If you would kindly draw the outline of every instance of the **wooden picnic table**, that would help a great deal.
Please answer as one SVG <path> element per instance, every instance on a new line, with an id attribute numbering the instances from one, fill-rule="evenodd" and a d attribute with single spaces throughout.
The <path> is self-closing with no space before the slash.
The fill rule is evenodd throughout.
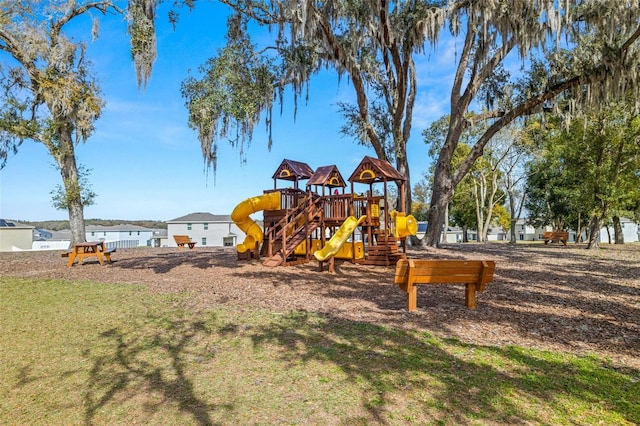
<path id="1" fill-rule="evenodd" d="M 72 250 L 68 254 L 69 260 L 66 266 L 71 267 L 77 259 L 79 263 L 82 263 L 86 257 L 95 257 L 101 265 L 105 265 L 105 259 L 111 262 L 111 253 L 116 252 L 115 248 L 107 249 L 103 241 L 97 241 L 93 242 L 87 242 L 75 244 Z"/>

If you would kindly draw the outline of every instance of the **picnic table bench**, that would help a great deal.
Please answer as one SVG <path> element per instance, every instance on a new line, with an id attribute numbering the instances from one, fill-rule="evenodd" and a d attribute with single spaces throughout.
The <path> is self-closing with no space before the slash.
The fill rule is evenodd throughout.
<path id="1" fill-rule="evenodd" d="M 569 233 L 566 231 L 548 231 L 543 233 L 543 239 L 545 246 L 550 242 L 557 241 L 563 243 L 566 247 L 568 241 Z"/>
<path id="2" fill-rule="evenodd" d="M 187 247 L 188 245 L 189 249 L 193 249 L 196 243 L 197 242 L 191 241 L 191 240 L 189 236 L 185 235 L 173 235 L 174 239 L 179 249 L 184 249 L 186 245 Z"/>
<path id="3" fill-rule="evenodd" d="M 83 263 L 85 258 L 90 257 L 95 257 L 101 265 L 104 265 L 105 260 L 111 263 L 111 254 L 116 252 L 116 248 L 106 248 L 103 241 L 98 241 L 96 242 L 86 242 L 75 244 L 73 248 L 69 251 L 61 254 L 62 257 L 68 257 L 67 266 L 71 268 L 77 259 L 79 263 Z"/>
<path id="4" fill-rule="evenodd" d="M 414 311 L 417 307 L 417 284 L 465 284 L 465 305 L 472 310 L 476 308 L 476 291 L 484 291 L 486 284 L 494 279 L 495 261 L 467 260 L 427 260 L 401 259 L 396 263 L 395 282 L 408 294 L 408 311 Z"/>

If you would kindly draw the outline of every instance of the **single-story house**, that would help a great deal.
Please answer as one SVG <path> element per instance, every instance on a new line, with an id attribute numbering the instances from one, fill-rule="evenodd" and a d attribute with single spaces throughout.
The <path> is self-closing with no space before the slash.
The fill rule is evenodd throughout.
<path id="1" fill-rule="evenodd" d="M 224 247 L 233 247 L 238 243 L 237 238 L 244 238 L 244 234 L 231 219 L 231 215 L 217 215 L 205 212 L 196 212 L 168 221 L 167 222 L 167 243 L 169 247 L 177 247 L 173 235 L 185 235 L 189 236 L 191 240 L 197 242 L 196 247 L 205 246 Z"/>
<path id="2" fill-rule="evenodd" d="M 104 241 L 107 247 L 127 248 L 131 248 L 143 246 L 151 246 L 154 234 L 154 230 L 143 227 L 130 224 L 121 224 L 112 226 L 90 225 L 85 225 L 85 239 L 88 241 Z M 71 239 L 71 233 L 69 230 L 53 231 L 50 238 L 46 240 L 39 240 L 33 241 L 32 249 L 36 250 L 53 250 L 68 249 Z"/>
<path id="3" fill-rule="evenodd" d="M 108 246 L 112 246 L 120 248 L 131 247 L 150 246 L 154 233 L 152 229 L 130 224 L 123 224 L 111 226 L 89 225 L 85 226 L 86 238 L 87 241 L 104 241 Z"/>
<path id="4" fill-rule="evenodd" d="M 34 227 L 29 225 L 3 219 L 0 219 L 0 251 L 11 251 L 32 250 L 33 231 Z"/>

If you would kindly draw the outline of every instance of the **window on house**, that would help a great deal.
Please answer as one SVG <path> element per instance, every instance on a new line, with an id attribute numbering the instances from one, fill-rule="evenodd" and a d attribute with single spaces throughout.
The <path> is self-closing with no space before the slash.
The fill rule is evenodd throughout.
<path id="1" fill-rule="evenodd" d="M 223 240 L 223 245 L 226 247 L 232 247 L 234 244 L 234 238 L 232 237 L 224 237 Z"/>
<path id="2" fill-rule="evenodd" d="M 137 231 L 137 235 L 139 236 L 140 235 L 140 231 Z"/>
<path id="3" fill-rule="evenodd" d="M 105 232 L 103 232 L 103 236 L 105 236 L 106 238 L 107 233 Z"/>
<path id="4" fill-rule="evenodd" d="M 192 230 L 192 225 L 193 224 L 189 223 L 187 225 L 187 230 Z"/>
<path id="5" fill-rule="evenodd" d="M 204 246 L 208 245 L 207 244 L 207 239 L 206 237 L 202 237 L 202 241 L 201 245 Z"/>
<path id="6" fill-rule="evenodd" d="M 93 230 L 91 233 L 91 236 L 95 236 L 95 232 Z"/>
<path id="7" fill-rule="evenodd" d="M 520 241 L 524 240 L 524 235 L 522 234 L 519 235 L 519 240 L 522 240 Z"/>
<path id="8" fill-rule="evenodd" d="M 208 230 L 208 223 L 204 223 L 204 224 L 203 227 L 204 225 L 204 230 Z"/>
<path id="9" fill-rule="evenodd" d="M 129 231 L 129 236 L 133 235 L 132 234 L 132 231 Z"/>

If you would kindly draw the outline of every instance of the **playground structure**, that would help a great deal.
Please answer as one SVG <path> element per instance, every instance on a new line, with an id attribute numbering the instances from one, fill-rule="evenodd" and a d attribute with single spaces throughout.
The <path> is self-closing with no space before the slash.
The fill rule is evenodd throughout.
<path id="1" fill-rule="evenodd" d="M 345 193 L 347 184 L 335 165 L 321 167 L 314 171 L 305 163 L 284 159 L 273 176 L 274 184 L 273 190 L 265 190 L 263 195 L 250 198 L 239 203 L 230 217 L 246 235 L 244 241 L 236 246 L 239 260 L 262 259 L 265 266 L 286 266 L 310 262 L 313 258 L 319 262 L 321 270 L 325 262 L 329 264 L 329 270 L 333 271 L 334 259 L 343 259 L 368 265 L 395 266 L 397 260 L 406 258 L 406 237 L 417 232 L 417 222 L 414 217 L 393 209 L 387 205 L 387 183 L 397 183 L 400 197 L 400 206 L 404 206 L 404 177 L 386 161 L 366 156 L 356 168 L 348 180 L 351 185 L 351 193 Z M 263 211 L 263 227 L 257 224 L 249 215 Z M 383 195 L 373 195 L 375 184 L 383 184 Z M 354 184 L 367 185 L 368 189 L 360 193 L 354 191 Z M 278 180 L 286 181 L 290 187 L 278 189 Z M 299 189 L 302 181 L 306 181 L 305 190 Z"/>

